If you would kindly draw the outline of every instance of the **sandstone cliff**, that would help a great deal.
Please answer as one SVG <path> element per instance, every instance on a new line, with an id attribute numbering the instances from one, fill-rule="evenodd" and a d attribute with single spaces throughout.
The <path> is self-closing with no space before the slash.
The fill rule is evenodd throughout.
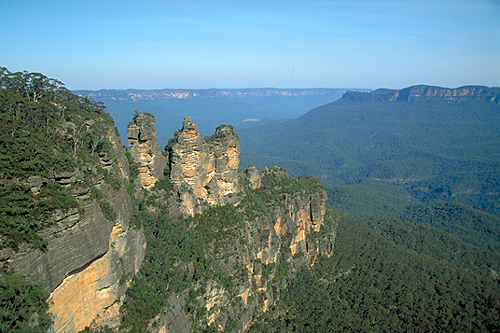
<path id="1" fill-rule="evenodd" d="M 500 103 L 500 90 L 477 86 L 466 86 L 454 89 L 445 88 L 421 85 L 419 85 L 400 90 L 393 95 L 389 100 L 395 100 L 410 101 L 416 99 L 439 99 L 449 101 L 461 101 L 482 100 Z"/>
<path id="2" fill-rule="evenodd" d="M 244 332 L 260 313 L 267 311 L 279 298 L 282 290 L 300 267 L 313 264 L 319 255 L 331 256 L 336 234 L 332 221 L 325 222 L 325 204 L 327 197 L 325 190 L 315 178 L 291 178 L 285 170 L 277 167 L 260 172 L 252 165 L 244 174 L 239 168 L 239 139 L 231 126 L 220 125 L 212 137 L 202 137 L 191 119 L 186 117 L 181 128 L 167 144 L 169 178 L 174 187 L 171 194 L 166 196 L 157 191 L 156 187 L 145 186 L 154 200 L 142 198 L 149 203 L 149 212 L 159 212 L 165 205 L 171 210 L 179 210 L 183 216 L 193 218 L 186 220 L 180 216 L 173 216 L 179 226 L 189 222 L 188 233 L 192 233 L 191 237 L 199 240 L 197 246 L 202 246 L 204 254 L 192 253 L 193 262 L 173 259 L 177 268 L 169 268 L 160 274 L 174 274 L 169 280 L 165 289 L 172 288 L 171 292 L 164 295 L 170 305 L 150 323 L 149 329 L 155 332 L 191 332 L 195 329 L 210 327 L 231 332 Z M 177 291 L 170 285 L 171 280 L 184 279 L 195 282 L 186 289 Z M 130 124 L 128 137 L 132 137 L 130 128 L 141 132 L 141 127 Z M 141 163 L 141 154 L 133 154 L 135 162 Z M 177 252 L 175 242 L 170 250 L 155 250 Z M 233 217 L 224 222 L 224 213 Z M 201 236 L 196 232 L 208 228 Z M 211 210 L 211 207 L 221 207 L 221 210 Z M 156 261 L 155 254 L 151 254 L 151 260 Z M 149 237 L 155 237 L 157 230 Z"/>
<path id="3" fill-rule="evenodd" d="M 67 172 L 55 173 L 47 177 L 33 176 L 26 181 L 35 194 L 50 182 L 56 182 L 67 188 L 78 203 L 78 208 L 57 212 L 50 218 L 53 223 L 41 233 L 48 241 L 48 252 L 39 252 L 23 244 L 17 252 L 7 247 L 0 251 L 0 263 L 42 284 L 50 293 L 50 310 L 54 320 L 54 332 L 78 332 L 86 327 L 108 325 L 118 331 L 121 315 L 127 288 L 133 288 L 132 280 L 145 260 L 164 260 L 155 253 L 146 254 L 146 237 L 155 237 L 155 232 L 129 226 L 131 216 L 148 218 L 153 228 L 166 210 L 183 213 L 170 215 L 173 237 L 179 228 L 184 230 L 183 237 L 196 239 L 198 252 L 189 249 L 190 239 L 166 244 L 166 248 L 174 247 L 162 254 L 172 256 L 170 266 L 164 266 L 154 274 L 171 276 L 168 282 L 154 292 L 155 296 L 164 298 L 168 305 L 149 321 L 149 330 L 156 332 L 188 332 L 208 328 L 233 332 L 244 332 L 260 314 L 267 311 L 279 298 L 282 291 L 300 267 L 313 264 L 319 255 L 331 255 L 335 240 L 335 226 L 325 219 L 326 192 L 316 179 L 289 177 L 286 171 L 277 167 L 260 172 L 253 166 L 243 173 L 239 168 L 239 139 L 231 126 L 220 125 L 213 136 L 204 138 L 198 132 L 196 125 L 188 118 L 166 148 L 169 158 L 164 157 L 157 144 L 153 116 L 139 113 L 129 127 L 128 136 L 132 145 L 130 152 L 139 172 L 135 189 L 148 189 L 132 200 L 125 189 L 131 174 L 123 146 L 113 128 L 106 128 L 106 138 L 111 144 L 109 148 L 98 152 L 98 158 Z M 156 245 L 165 239 L 148 238 Z M 139 301 L 136 306 L 146 307 L 150 306 Z"/>
<path id="4" fill-rule="evenodd" d="M 277 168 L 266 169 L 261 173 L 252 168 L 242 176 L 241 191 L 238 195 L 237 208 L 244 218 L 244 222 L 234 220 L 234 226 L 227 226 L 234 231 L 233 237 L 226 231 L 224 240 L 214 240 L 218 246 L 211 245 L 206 248 L 206 256 L 212 258 L 212 265 L 218 273 L 207 277 L 203 272 L 195 270 L 193 263 L 186 262 L 184 270 L 197 284 L 180 294 L 170 294 L 169 298 L 170 308 L 165 315 L 158 316 L 153 332 L 190 332 L 208 326 L 220 331 L 235 332 L 244 332 L 260 314 L 267 311 L 279 298 L 288 281 L 301 266 L 313 264 L 319 255 L 331 256 L 336 238 L 335 229 L 331 222 L 325 223 L 325 210 L 326 192 L 318 183 L 311 179 L 298 180 L 288 176 L 285 170 Z M 254 205 L 264 196 L 269 200 L 260 209 Z M 187 300 L 185 295 L 195 292 L 199 295 L 195 300 Z M 306 191 L 304 184 L 310 187 Z M 225 279 L 229 279 L 229 283 L 224 283 Z M 261 182 L 261 186 L 254 185 Z"/>
<path id="5" fill-rule="evenodd" d="M 167 165 L 167 158 L 163 155 L 159 145 L 154 124 L 156 120 L 155 117 L 148 113 L 139 113 L 134 116 L 133 121 L 129 123 L 127 135 L 129 143 L 133 146 L 128 150 L 139 165 L 139 172 L 138 183 L 144 188 L 148 189 L 155 184 L 156 181 L 163 179 L 164 175 L 164 171 Z"/>
<path id="6" fill-rule="evenodd" d="M 185 118 L 182 129 L 176 133 L 175 137 L 170 140 L 166 149 L 169 155 L 170 179 L 179 195 L 181 212 L 192 217 L 195 213 L 202 212 L 204 206 L 200 204 L 204 202 L 211 206 L 234 202 L 233 195 L 238 193 L 238 173 L 240 148 L 239 147 L 239 139 L 231 126 L 222 125 L 218 127 L 215 134 L 211 137 L 205 139 L 199 133 L 197 127 L 190 118 Z"/>
<path id="7" fill-rule="evenodd" d="M 15 252 L 10 248 L 3 249 L 0 253 L 0 264 L 28 277 L 33 281 L 41 283 L 51 294 L 49 301 L 50 311 L 54 318 L 53 332 L 77 332 L 89 325 L 96 319 L 116 321 L 120 300 L 127 288 L 126 282 L 139 270 L 145 253 L 145 239 L 143 231 L 130 228 L 129 221 L 132 210 L 130 198 L 123 185 L 128 182 L 128 164 L 121 141 L 112 127 L 107 129 L 107 138 L 111 143 L 111 147 L 108 151 L 100 152 L 97 164 L 89 163 L 76 169 L 72 172 L 55 173 L 47 177 L 32 176 L 27 182 L 35 193 L 51 182 L 57 182 L 67 188 L 78 203 L 78 207 L 65 212 L 59 211 L 50 218 L 52 226 L 41 233 L 44 238 L 48 240 L 48 249 L 45 253 L 33 249 L 25 244 L 21 245 L 19 251 Z M 103 207 L 109 207 L 114 213 L 112 219 L 103 211 Z M 109 179 L 113 179 L 114 183 L 110 184 Z M 97 198 L 94 193 L 100 193 Z M 109 204 L 102 205 L 103 201 Z"/>
<path id="8" fill-rule="evenodd" d="M 384 101 L 410 101 L 430 99 L 447 101 L 452 102 L 481 101 L 487 101 L 500 104 L 500 89 L 496 88 L 491 88 L 480 86 L 465 86 L 453 89 L 433 86 L 418 85 L 399 90 L 379 89 L 372 92 L 359 92 L 349 91 L 344 94 L 343 98 L 353 100 L 361 100 L 369 97 Z"/>

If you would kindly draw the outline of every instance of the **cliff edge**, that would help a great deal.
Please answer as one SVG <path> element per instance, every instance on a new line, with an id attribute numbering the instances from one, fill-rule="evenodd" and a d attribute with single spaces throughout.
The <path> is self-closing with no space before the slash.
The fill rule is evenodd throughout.
<path id="1" fill-rule="evenodd" d="M 353 101 L 371 98 L 381 101 L 411 101 L 431 99 L 452 102 L 481 101 L 487 101 L 500 104 L 500 89 L 481 86 L 465 86 L 457 88 L 445 88 L 433 86 L 421 85 L 416 85 L 401 90 L 379 89 L 372 92 L 362 92 L 348 91 L 341 97 Z"/>
<path id="2" fill-rule="evenodd" d="M 48 302 L 53 321 L 52 331 L 57 332 L 79 332 L 94 321 L 110 323 L 119 320 L 117 315 L 120 301 L 127 289 L 127 284 L 140 269 L 145 253 L 145 236 L 142 228 L 132 228 L 129 223 L 133 211 L 131 200 L 125 188 L 129 181 L 129 166 L 124 147 L 114 126 L 113 120 L 102 104 L 72 94 L 58 81 L 37 73 L 11 73 L 3 67 L 0 73 L 0 97 L 4 102 L 0 108 L 0 118 L 3 124 L 1 132 L 3 138 L 9 132 L 9 143 L 0 147 L 2 158 L 0 174 L 0 274 L 16 273 L 25 277 L 31 283 L 39 283 L 50 295 Z M 13 93 L 19 94 L 15 102 L 3 98 Z M 31 325 L 16 319 L 12 325 Z M 14 328 L 2 325 L 9 330 Z"/>

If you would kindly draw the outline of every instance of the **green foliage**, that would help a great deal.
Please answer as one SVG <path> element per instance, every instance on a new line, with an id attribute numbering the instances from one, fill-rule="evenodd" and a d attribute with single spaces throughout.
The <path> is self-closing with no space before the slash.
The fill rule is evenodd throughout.
<path id="1" fill-rule="evenodd" d="M 281 283 L 283 279 L 289 279 L 290 275 L 290 263 L 283 259 L 281 259 L 279 263 L 276 267 L 273 280 L 270 282 L 274 282 Z"/>
<path id="2" fill-rule="evenodd" d="M 497 192 L 500 185 L 500 133 L 497 128 L 500 121 L 499 105 L 494 102 L 485 101 L 453 102 L 435 99 L 431 100 L 389 101 L 375 97 L 370 93 L 363 93 L 352 99 L 347 97 L 312 110 L 297 119 L 267 124 L 237 131 L 241 138 L 242 162 L 254 164 L 261 168 L 267 165 L 282 165 L 295 175 L 307 174 L 317 176 L 328 189 L 339 190 L 339 183 L 358 184 L 360 179 L 376 180 L 408 192 L 414 199 L 426 202 L 437 200 L 460 202 L 496 215 L 500 214 L 500 197 Z M 352 214 L 367 216 L 375 207 L 370 204 L 365 212 L 363 207 L 353 207 Z M 361 191 L 372 185 L 368 192 L 377 192 L 379 185 L 365 183 Z M 351 186 L 345 190 L 351 193 L 356 190 Z M 389 206 L 386 213 L 392 213 Z M 380 202 L 382 198 L 374 198 Z"/>
<path id="3" fill-rule="evenodd" d="M 93 155 L 99 145 L 106 145 L 104 140 L 106 128 L 112 126 L 113 121 L 102 104 L 87 98 L 83 98 L 73 94 L 63 86 L 61 82 L 48 78 L 41 74 L 24 72 L 11 73 L 3 67 L 0 76 L 0 120 L 3 124 L 0 133 L 0 178 L 17 178 L 26 179 L 30 176 L 37 175 L 48 176 L 51 172 L 72 171 L 78 164 L 75 157 L 86 154 Z"/>
<path id="4" fill-rule="evenodd" d="M 69 193 L 65 187 L 56 182 L 50 182 L 43 186 L 40 191 L 39 197 L 45 200 L 38 202 L 39 216 L 47 215 L 47 213 L 57 210 L 67 211 L 67 210 L 78 207 L 78 204 L 75 198 L 71 195 Z"/>
<path id="5" fill-rule="evenodd" d="M 317 193 L 324 189 L 319 180 L 314 177 L 308 177 L 302 176 L 297 178 L 289 176 L 286 170 L 280 167 L 276 167 L 269 169 L 264 169 L 261 181 L 261 187 L 255 190 L 249 189 L 248 182 L 242 179 L 240 181 L 244 186 L 244 195 L 242 199 L 241 205 L 246 208 L 246 213 L 249 219 L 253 219 L 259 215 L 269 215 L 268 206 L 275 205 L 283 206 L 283 200 L 286 195 L 296 196 L 301 195 L 307 195 Z"/>
<path id="6" fill-rule="evenodd" d="M 105 218 L 111 221 L 114 221 L 117 217 L 116 211 L 114 209 L 111 205 L 105 198 L 105 197 L 102 191 L 96 187 L 92 187 L 90 193 L 91 198 L 96 200 Z"/>
<path id="7" fill-rule="evenodd" d="M 499 242 L 500 236 L 500 218 L 458 203 L 434 202 L 435 203 L 422 204 L 409 206 L 401 215 L 401 219 L 417 224 L 432 226 L 446 231 L 460 238 L 465 242 L 493 252 L 500 253 L 500 246 Z"/>
<path id="8" fill-rule="evenodd" d="M 168 306 L 168 293 L 173 292 L 180 293 L 185 289 L 193 286 L 196 281 L 205 281 L 212 279 L 223 281 L 224 275 L 214 264 L 216 258 L 228 255 L 225 251 L 226 242 L 231 242 L 237 234 L 237 229 L 243 222 L 242 216 L 233 205 L 218 206 L 209 208 L 202 214 L 177 221 L 171 220 L 165 207 L 156 207 L 156 213 L 149 211 L 145 205 L 139 205 L 139 209 L 134 212 L 134 218 L 142 221 L 146 235 L 148 245 L 144 262 L 139 273 L 134 279 L 121 308 L 121 329 L 132 332 L 144 332 L 150 320 L 156 316 L 163 308 Z M 201 290 L 194 292 L 193 296 L 184 303 L 189 307 Z M 186 269 L 186 264 L 192 264 L 195 272 L 191 273 Z"/>
<path id="9" fill-rule="evenodd" d="M 366 224 L 371 228 L 378 231 L 383 236 L 396 244 L 422 255 L 439 260 L 463 270 L 471 269 L 480 274 L 482 279 L 490 280 L 494 272 L 500 271 L 500 254 L 498 253 L 487 251 L 476 246 L 469 244 L 455 235 L 434 227 L 421 224 L 414 224 L 396 219 L 384 217 L 378 217 L 365 220 Z"/>
<path id="10" fill-rule="evenodd" d="M 243 190 L 240 204 L 236 207 L 231 204 L 209 207 L 201 214 L 172 221 L 166 206 L 156 201 L 161 190 L 167 191 L 167 197 L 173 187 L 168 177 L 156 183 L 152 190 L 143 192 L 144 199 L 137 205 L 130 223 L 142 223 L 148 244 L 144 262 L 138 274 L 133 280 L 121 309 L 121 329 L 130 332 L 141 332 L 146 330 L 148 324 L 161 310 L 168 306 L 168 293 L 173 292 L 180 295 L 186 292 L 185 309 L 193 316 L 192 320 L 197 328 L 203 327 L 206 310 L 200 307 L 198 298 L 205 292 L 202 286 L 211 281 L 225 288 L 226 292 L 236 300 L 237 294 L 236 286 L 242 285 L 248 278 L 247 270 L 242 262 L 234 261 L 234 256 L 239 256 L 236 249 L 240 247 L 245 251 L 251 246 L 242 233 L 245 229 L 245 220 L 269 215 L 268 206 L 282 205 L 285 197 L 317 193 L 322 187 L 317 179 L 304 177 L 298 178 L 288 177 L 286 170 L 275 168 L 267 171 L 262 181 L 262 187 L 255 190 L 250 189 L 248 181 L 240 180 Z M 278 265 L 274 263 L 266 265 L 262 264 L 262 274 L 267 278 L 273 277 L 272 283 L 281 284 L 290 277 L 290 264 L 283 259 Z M 230 325 L 236 325 L 238 320 L 233 320 Z M 230 259 L 232 264 L 226 266 Z"/>
<path id="11" fill-rule="evenodd" d="M 162 190 L 166 191 L 167 195 L 173 191 L 174 187 L 173 188 L 173 183 L 171 183 L 170 178 L 167 176 L 169 175 L 164 175 L 164 177 L 163 179 L 156 182 L 153 189 L 155 191 Z"/>
<path id="12" fill-rule="evenodd" d="M 139 163 L 135 162 L 130 152 L 126 150 L 125 155 L 129 164 L 129 184 L 127 184 L 126 188 L 128 193 L 131 198 L 135 198 L 134 187 L 134 183 L 137 178 L 139 174 Z"/>
<path id="13" fill-rule="evenodd" d="M 99 200 L 101 201 L 98 201 L 99 206 L 105 218 L 111 221 L 114 221 L 117 217 L 116 211 L 114 209 L 109 202 L 104 200 Z"/>
<path id="14" fill-rule="evenodd" d="M 2 67 L 0 71 L 0 121 L 2 125 L 0 132 L 0 179 L 6 180 L 0 186 L 0 234 L 7 239 L 1 246 L 10 246 L 17 251 L 19 244 L 25 242 L 45 252 L 48 243 L 36 233 L 49 225 L 47 221 L 56 210 L 66 211 L 79 206 L 76 201 L 65 188 L 49 179 L 57 179 L 64 172 L 74 173 L 77 168 L 83 169 L 85 174 L 83 185 L 91 185 L 92 172 L 82 168 L 83 164 L 98 164 L 97 152 L 108 152 L 112 144 L 106 139 L 106 133 L 113 127 L 113 120 L 105 110 L 104 105 L 87 98 L 75 95 L 65 88 L 61 82 L 38 73 L 19 72 L 13 73 Z M 35 194 L 25 185 L 8 185 L 12 184 L 30 184 L 32 176 L 41 176 L 44 183 L 41 187 L 39 193 Z M 108 177 L 104 180 L 116 189 L 120 184 L 115 180 Z"/>
<path id="15" fill-rule="evenodd" d="M 90 195 L 92 199 L 101 200 L 103 200 L 104 199 L 104 195 L 102 191 L 96 187 L 92 187 L 90 191 Z"/>
<path id="16" fill-rule="evenodd" d="M 262 192 L 274 193 L 275 198 L 268 198 L 275 201 L 280 199 L 280 194 L 291 194 L 295 195 L 300 194 L 310 194 L 317 193 L 319 188 L 323 187 L 318 178 L 307 176 L 301 176 L 297 178 L 288 176 L 288 171 L 278 166 L 276 166 L 270 169 L 265 169 L 263 172 L 261 191 Z"/>
<path id="17" fill-rule="evenodd" d="M 16 274 L 7 273 L 0 276 L 0 332 L 25 333 L 46 333 L 52 323 L 48 310 L 47 299 L 49 295 L 40 285 L 28 282 L 24 277 Z"/>
<path id="18" fill-rule="evenodd" d="M 102 327 L 92 327 L 92 328 L 87 326 L 87 327 L 83 330 L 78 333 L 114 333 L 116 332 L 107 325 L 106 325 Z"/>
<path id="19" fill-rule="evenodd" d="M 0 234 L 8 239 L 1 245 L 11 247 L 17 252 L 19 244 L 24 242 L 31 244 L 35 248 L 43 251 L 47 251 L 47 241 L 39 236 L 37 232 L 48 226 L 47 218 L 57 210 L 66 211 L 72 208 L 78 207 L 76 200 L 68 192 L 64 187 L 55 182 L 50 182 L 41 188 L 40 192 L 36 197 L 28 187 L 24 186 L 16 186 L 4 187 L 0 186 Z"/>
<path id="20" fill-rule="evenodd" d="M 97 142 L 97 145 L 95 149 L 98 152 L 108 152 L 112 149 L 113 145 L 111 143 L 107 138 L 104 138 Z"/>
<path id="21" fill-rule="evenodd" d="M 152 121 L 156 121 L 156 117 L 152 114 L 148 112 L 144 112 L 144 113 L 136 109 L 133 114 L 133 120 L 128 124 L 135 122 L 137 118 L 138 117 L 143 114 L 149 116 L 154 120 Z"/>
<path id="22" fill-rule="evenodd" d="M 246 207 L 247 215 L 249 219 L 253 219 L 257 216 L 261 214 L 267 215 L 269 214 L 267 206 L 259 194 L 254 190 L 250 189 L 248 181 L 240 179 L 240 184 L 244 184 L 244 197 L 242 198 L 241 205 Z"/>
<path id="23" fill-rule="evenodd" d="M 115 191 L 117 191 L 121 188 L 122 184 L 121 180 L 120 180 L 117 178 L 106 172 L 105 174 L 104 181 L 106 183 L 112 187 Z"/>
<path id="24" fill-rule="evenodd" d="M 334 208 L 348 212 L 351 216 L 359 218 L 366 218 L 378 215 L 383 215 L 395 217 L 399 217 L 402 211 L 404 211 L 409 204 L 416 204 L 420 202 L 404 189 L 397 186 L 391 185 L 378 181 L 366 179 L 358 182 L 327 188 L 328 198 L 327 204 Z"/>
<path id="25" fill-rule="evenodd" d="M 342 332 L 347 331 L 380 332 L 409 331 L 418 332 L 441 331 L 447 332 L 466 331 L 494 331 L 499 329 L 500 289 L 491 274 L 484 274 L 487 263 L 481 268 L 473 265 L 464 270 L 458 255 L 445 248 L 450 242 L 441 240 L 429 233 L 420 234 L 421 229 L 413 229 L 406 234 L 396 230 L 393 234 L 387 234 L 397 223 L 389 221 L 382 234 L 369 228 L 360 220 L 345 218 L 339 220 L 338 234 L 333 256 L 329 258 L 319 258 L 313 267 L 304 267 L 284 292 L 278 305 L 255 322 L 249 332 Z M 441 247 L 431 243 L 412 246 L 416 239 L 425 242 L 441 243 Z M 393 241 L 396 236 L 402 238 L 397 243 Z M 449 256 L 456 257 L 452 261 L 448 261 Z M 446 239 L 446 232 L 439 236 Z M 382 218 L 378 222 L 385 224 Z M 498 260 L 498 256 L 489 258 Z M 446 255 L 439 254 L 444 250 Z"/>

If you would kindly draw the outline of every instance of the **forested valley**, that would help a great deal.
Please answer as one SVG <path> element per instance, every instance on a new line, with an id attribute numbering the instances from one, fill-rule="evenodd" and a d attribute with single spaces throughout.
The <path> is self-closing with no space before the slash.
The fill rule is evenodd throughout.
<path id="1" fill-rule="evenodd" d="M 110 234 L 119 233 L 115 229 L 126 214 L 128 229 L 145 235 L 144 255 L 140 267 L 131 265 L 117 242 L 106 239 L 105 251 L 96 255 L 96 261 L 111 253 L 117 281 L 114 287 L 121 292 L 115 308 L 83 326 L 81 332 L 430 332 L 500 332 L 500 112 L 497 89 L 477 89 L 468 100 L 419 99 L 391 100 L 394 90 L 371 93 L 347 93 L 342 99 L 318 108 L 297 119 L 237 131 L 243 150 L 239 169 L 236 165 L 238 192 L 223 195 L 219 205 L 195 200 L 195 214 L 182 215 L 183 199 L 196 197 L 196 190 L 174 182 L 173 167 L 164 169 L 153 186 L 141 187 L 144 168 L 121 143 L 113 120 L 102 103 L 70 93 L 61 82 L 38 73 L 12 73 L 1 67 L 0 78 L 0 269 L 0 332 L 47 332 L 61 316 L 51 315 L 51 288 L 38 270 L 22 275 L 10 266 L 18 254 L 38 253 L 50 257 L 53 244 L 74 233 L 58 216 L 72 216 L 90 225 L 89 211 L 105 220 Z M 159 155 L 172 163 L 175 145 L 189 129 L 187 120 Z M 196 137 L 203 145 L 219 148 L 225 144 L 228 132 L 217 132 L 211 137 Z M 131 123 L 144 119 L 154 124 L 155 118 L 148 110 L 137 111 Z M 78 274 L 92 265 L 88 263 L 67 270 L 64 279 Z M 201 189 L 209 192 L 218 186 L 213 181 Z M 85 246 L 92 247 L 92 238 L 87 236 Z M 122 195 L 127 204 L 114 201 Z"/>

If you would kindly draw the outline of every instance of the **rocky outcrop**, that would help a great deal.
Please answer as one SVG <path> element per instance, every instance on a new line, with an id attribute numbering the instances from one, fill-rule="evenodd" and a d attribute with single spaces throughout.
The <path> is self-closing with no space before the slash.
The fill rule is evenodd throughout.
<path id="1" fill-rule="evenodd" d="M 139 163 L 139 174 L 138 181 L 142 188 L 150 189 L 155 183 L 155 182 L 164 178 L 164 172 L 167 165 L 167 159 L 163 154 L 158 142 L 154 125 L 156 118 L 152 115 L 148 113 L 139 113 L 134 116 L 133 121 L 129 123 L 127 135 L 131 147 L 129 151 L 133 157 L 135 162 Z"/>
<path id="2" fill-rule="evenodd" d="M 238 193 L 239 157 L 240 150 L 239 145 L 239 139 L 232 126 L 222 125 L 218 127 L 215 134 L 208 138 L 202 137 L 199 133 L 197 127 L 190 118 L 185 118 L 182 129 L 176 133 L 174 138 L 170 140 L 166 149 L 169 155 L 170 179 L 174 185 L 179 197 L 181 212 L 185 215 L 193 216 L 196 212 L 201 212 L 207 206 L 202 203 L 210 205 L 220 205 L 230 202 L 234 202 L 234 195 Z"/>
<path id="3" fill-rule="evenodd" d="M 219 329 L 241 332 L 248 328 L 255 316 L 266 311 L 278 299 L 282 289 L 286 286 L 286 278 L 305 264 L 313 264 L 319 255 L 332 256 L 335 239 L 335 230 L 325 226 L 324 219 L 327 196 L 323 186 L 312 186 L 314 190 L 283 193 L 279 202 L 266 202 L 268 213 L 254 215 L 251 208 L 245 207 L 239 202 L 247 196 L 238 181 L 238 177 L 245 179 L 250 189 L 257 191 L 261 188 L 264 177 L 271 177 L 279 184 L 290 180 L 288 173 L 282 168 L 265 169 L 262 173 L 252 166 L 244 173 L 239 171 L 239 139 L 231 126 L 219 126 L 211 138 L 203 138 L 199 133 L 197 127 L 190 118 L 185 118 L 182 129 L 177 132 L 166 148 L 169 153 L 170 180 L 175 187 L 181 212 L 185 215 L 200 213 L 209 205 L 220 205 L 231 203 L 241 208 L 248 218 L 245 222 L 245 226 L 240 226 L 237 231 L 243 241 L 237 242 L 225 248 L 225 257 L 217 264 L 220 272 L 227 276 L 231 276 L 234 284 L 231 288 L 223 287 L 217 280 L 210 280 L 203 286 L 204 294 L 198 298 L 197 304 L 205 309 L 204 323 Z M 172 310 L 160 317 L 156 332 L 169 332 L 168 328 L 177 325 L 181 331 L 191 331 L 190 323 L 186 320 L 190 315 L 179 308 L 182 296 L 170 296 Z M 187 262 L 186 274 L 196 275 Z M 247 277 L 241 280 L 241 274 Z"/>
<path id="4" fill-rule="evenodd" d="M 318 255 L 322 254 L 327 256 L 331 255 L 333 248 L 333 243 L 329 245 L 311 244 L 306 237 L 313 232 L 318 233 L 324 224 L 324 218 L 326 211 L 325 205 L 327 198 L 326 192 L 323 187 L 318 187 L 316 191 L 312 193 L 283 193 L 283 200 L 284 208 L 278 205 L 271 207 L 271 220 L 266 224 L 259 224 L 259 232 L 264 236 L 258 257 L 262 262 L 268 264 L 275 261 L 272 247 L 265 246 L 272 243 L 273 237 L 280 236 L 282 242 L 279 247 L 282 251 L 282 246 L 287 246 L 292 256 L 294 256 L 299 253 L 306 253 L 309 263 L 312 263 Z M 274 178 L 283 179 L 289 175 L 282 169 L 278 167 L 271 169 L 268 168 L 264 169 L 263 174 L 271 174 Z M 333 235 L 332 243 L 335 237 Z"/>
<path id="5" fill-rule="evenodd" d="M 135 117 L 128 133 L 135 151 L 132 155 L 142 172 L 136 185 L 147 189 L 171 211 L 176 210 L 187 216 L 202 212 L 210 206 L 228 204 L 235 210 L 239 210 L 246 219 L 237 225 L 229 223 L 228 239 L 216 239 L 205 249 L 218 273 L 218 277 L 200 277 L 192 262 L 180 262 L 176 264 L 179 272 L 197 282 L 183 292 L 176 294 L 164 292 L 170 304 L 151 322 L 150 330 L 154 332 L 192 332 L 195 327 L 211 326 L 220 330 L 244 332 L 259 314 L 268 310 L 279 298 L 288 281 L 301 266 L 313 264 L 319 255 L 331 255 L 335 239 L 335 231 L 324 224 L 326 193 L 319 183 L 310 183 L 307 188 L 297 184 L 299 180 L 289 177 L 285 170 L 277 167 L 260 172 L 253 166 L 244 173 L 239 170 L 239 139 L 231 126 L 220 125 L 212 137 L 202 137 L 191 119 L 186 118 L 181 129 L 167 145 L 169 159 L 165 158 L 155 143 L 154 118 L 143 114 Z M 53 315 L 55 332 L 77 332 L 92 324 L 119 327 L 119 309 L 128 284 L 139 269 L 145 256 L 146 242 L 143 230 L 131 227 L 129 223 L 133 205 L 124 185 L 129 179 L 129 166 L 120 141 L 113 130 L 108 138 L 113 147 L 110 151 L 99 153 L 99 165 L 87 164 L 85 173 L 79 169 L 50 176 L 29 178 L 27 183 L 33 192 L 39 191 L 47 182 L 56 181 L 68 188 L 79 203 L 79 208 L 54 214 L 54 226 L 43 231 L 43 236 L 49 240 L 48 251 L 44 253 L 24 247 L 16 254 L 9 249 L 0 252 L 0 259 L 20 273 L 29 275 L 32 280 L 42 283 L 50 293 L 50 311 Z M 174 191 L 157 190 L 152 185 L 162 177 L 165 166 L 169 167 L 170 179 L 174 186 Z M 268 190 L 272 201 L 261 201 L 262 209 L 254 215 L 251 197 L 265 198 Z M 112 218 L 104 212 L 101 203 L 105 199 L 117 215 Z M 299 189 L 280 192 L 285 184 L 296 184 Z M 105 176 L 120 180 L 120 186 L 112 186 Z M 96 175 L 83 181 L 86 173 Z M 99 174 L 95 171 L 100 168 L 106 171 Z M 274 187 L 269 188 L 269 178 Z M 192 300 L 193 291 L 197 296 Z"/>
<path id="6" fill-rule="evenodd" d="M 44 253 L 22 245 L 17 253 L 8 248 L 3 250 L 0 259 L 7 266 L 18 273 L 28 276 L 30 280 L 41 283 L 51 294 L 49 301 L 50 306 L 49 310 L 53 316 L 54 322 L 53 328 L 55 332 L 77 332 L 89 325 L 97 318 L 101 320 L 118 320 L 117 313 L 121 297 L 125 294 L 127 283 L 139 269 L 143 260 L 145 251 L 145 239 L 143 231 L 131 228 L 128 223 L 132 212 L 131 201 L 123 185 L 128 179 L 128 163 L 123 150 L 123 145 L 113 130 L 109 130 L 108 138 L 112 145 L 111 150 L 99 154 L 99 165 L 87 164 L 85 172 L 95 175 L 89 179 L 85 179 L 81 169 L 54 175 L 48 178 L 32 177 L 28 181 L 33 192 L 37 192 L 45 183 L 55 181 L 66 187 L 78 202 L 79 208 L 63 212 L 58 211 L 51 217 L 52 227 L 44 230 L 41 235 L 48 240 L 48 250 Z M 116 217 L 112 220 L 106 217 L 97 199 L 91 195 L 91 187 L 101 192 L 103 196 L 99 200 L 108 202 Z M 95 172 L 99 166 L 111 177 L 117 180 L 122 185 L 117 189 L 106 182 L 103 175 Z"/>
<path id="7" fill-rule="evenodd" d="M 417 86 L 413 86 L 394 93 L 394 94 L 389 100 L 410 101 L 417 99 L 438 99 L 448 101 L 460 101 L 483 100 L 497 103 L 500 103 L 500 90 L 478 86 L 466 86 L 454 89 L 445 88 L 421 85 Z"/>
<path id="8" fill-rule="evenodd" d="M 260 173 L 256 167 L 252 165 L 250 165 L 245 172 L 246 179 L 249 181 L 251 189 L 255 189 L 260 188 L 261 184 L 261 181 L 262 177 Z"/>
<path id="9" fill-rule="evenodd" d="M 297 185 L 298 181 L 291 178 L 284 169 L 278 167 L 270 169 L 266 168 L 261 174 L 256 168 L 251 168 L 241 176 L 248 182 L 249 189 L 240 188 L 239 201 L 235 204 L 246 216 L 244 225 L 239 225 L 236 230 L 237 235 L 234 239 L 228 240 L 223 252 L 217 252 L 220 257 L 214 264 L 222 275 L 231 279 L 231 284 L 225 285 L 215 278 L 207 281 L 199 280 L 191 264 L 186 264 L 184 271 L 198 282 L 193 288 L 205 291 L 194 302 L 197 308 L 203 308 L 201 319 L 194 308 L 178 306 L 185 301 L 180 295 L 170 297 L 170 310 L 158 319 L 158 325 L 154 332 L 170 332 L 169 328 L 177 325 L 179 331 L 190 332 L 194 331 L 193 325 L 208 325 L 222 331 L 235 332 L 245 332 L 260 313 L 265 312 L 278 300 L 289 279 L 304 265 L 312 265 L 319 255 L 332 256 L 336 234 L 335 229 L 325 224 L 325 203 L 328 197 L 322 186 L 309 183 L 309 189 L 300 188 L 298 192 L 289 191 L 280 195 L 278 201 L 266 203 L 268 213 L 254 215 L 252 207 L 245 206 L 244 199 L 249 195 L 269 191 L 269 181 L 265 189 L 261 188 L 264 178 L 272 178 L 278 192 L 286 181 Z M 212 255 L 211 249 L 207 249 L 207 255 Z M 192 293 L 186 290 L 185 295 Z"/>
<path id="10" fill-rule="evenodd" d="M 430 99 L 452 102 L 481 101 L 486 101 L 500 104 L 500 88 L 490 88 L 482 86 L 465 86 L 453 89 L 433 86 L 421 85 L 417 85 L 400 90 L 380 89 L 370 92 L 359 92 L 349 91 L 344 94 L 342 98 L 347 99 L 352 101 L 363 100 L 370 98 L 380 101 L 410 101 Z"/>

